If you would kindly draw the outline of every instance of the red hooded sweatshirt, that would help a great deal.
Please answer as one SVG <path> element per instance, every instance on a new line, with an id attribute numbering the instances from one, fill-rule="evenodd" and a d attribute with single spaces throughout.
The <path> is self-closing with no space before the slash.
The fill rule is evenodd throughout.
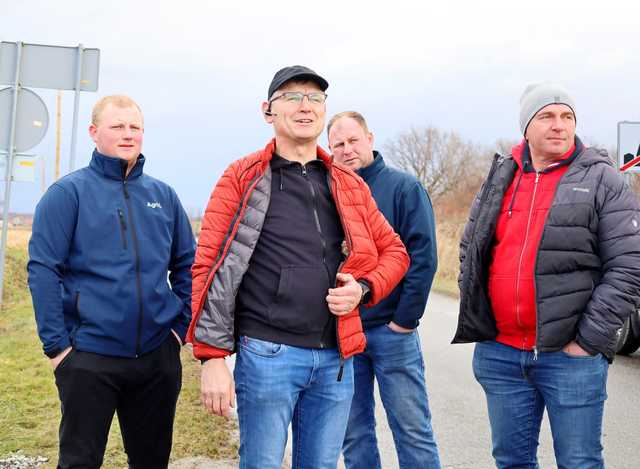
<path id="1" fill-rule="evenodd" d="M 523 350 L 532 350 L 536 343 L 536 303 L 534 271 L 537 254 L 548 211 L 554 197 L 557 185 L 570 163 L 579 152 L 574 145 L 556 162 L 537 172 L 533 168 L 527 143 L 524 139 L 520 144 L 513 148 L 512 154 L 518 166 L 513 180 L 504 196 L 497 223 L 489 275 L 488 291 L 498 330 L 496 341 Z"/>

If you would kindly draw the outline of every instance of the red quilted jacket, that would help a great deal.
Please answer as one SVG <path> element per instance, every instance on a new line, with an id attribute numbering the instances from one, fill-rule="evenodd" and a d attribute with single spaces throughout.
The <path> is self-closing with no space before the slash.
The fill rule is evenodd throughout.
<path id="1" fill-rule="evenodd" d="M 489 274 L 488 291 L 498 330 L 496 341 L 523 350 L 531 350 L 535 347 L 537 330 L 536 325 L 535 263 L 548 212 L 554 197 L 558 183 L 567 170 L 569 165 L 560 164 L 574 153 L 575 145 L 557 163 L 551 164 L 544 170 L 537 172 L 533 170 L 523 171 L 523 152 L 527 141 L 523 141 L 512 149 L 512 155 L 518 166 L 515 176 L 504 196 L 497 224 Z"/>
<path id="2" fill-rule="evenodd" d="M 228 356 L 233 350 L 233 346 L 217 347 L 218 343 L 231 344 L 233 330 L 233 306 L 237 290 L 224 285 L 238 285 L 247 268 L 238 270 L 237 263 L 225 271 L 225 262 L 242 221 L 249 201 L 255 189 L 269 167 L 269 163 L 275 150 L 275 138 L 265 148 L 240 159 L 229 166 L 213 190 L 204 216 L 192 271 L 193 280 L 192 293 L 192 320 L 187 336 L 187 341 L 193 344 L 194 355 L 198 358 L 210 358 Z M 365 306 L 372 306 L 388 295 L 404 276 L 409 266 L 409 258 L 402 242 L 378 209 L 366 183 L 352 171 L 333 162 L 330 156 L 318 147 L 317 154 L 327 167 L 331 190 L 345 233 L 348 255 L 339 272 L 352 274 L 356 279 L 365 279 L 371 287 L 371 301 Z M 338 345 L 343 359 L 364 351 L 366 342 L 357 308 L 347 314 L 338 318 Z M 212 282 L 218 304 L 222 305 L 212 317 L 203 317 L 202 313 Z M 227 327 L 215 327 L 218 322 Z"/>

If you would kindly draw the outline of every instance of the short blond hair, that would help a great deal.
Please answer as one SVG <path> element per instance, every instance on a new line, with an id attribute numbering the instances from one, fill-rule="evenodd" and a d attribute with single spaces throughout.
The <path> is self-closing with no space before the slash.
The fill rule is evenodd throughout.
<path id="1" fill-rule="evenodd" d="M 365 118 L 359 113 L 355 111 L 347 111 L 336 114 L 332 117 L 329 122 L 327 126 L 327 134 L 328 136 L 331 128 L 339 119 L 344 118 L 350 118 L 355 120 L 363 129 L 365 133 L 369 133 L 369 130 Z"/>
<path id="2" fill-rule="evenodd" d="M 131 98 L 125 95 L 110 95 L 104 97 L 97 101 L 93 108 L 92 112 L 91 121 L 93 125 L 98 125 L 100 116 L 106 107 L 110 104 L 120 108 L 136 107 L 142 117 L 142 112 L 138 104 Z"/>

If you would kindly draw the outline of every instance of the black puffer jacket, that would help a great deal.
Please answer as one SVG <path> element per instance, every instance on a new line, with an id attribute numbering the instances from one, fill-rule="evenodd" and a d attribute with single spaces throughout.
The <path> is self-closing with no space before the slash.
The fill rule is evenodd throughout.
<path id="1" fill-rule="evenodd" d="M 536 347 L 538 351 L 557 351 L 573 339 L 590 354 L 602 353 L 611 361 L 616 332 L 640 302 L 640 204 L 605 153 L 587 147 L 573 161 L 559 183 L 546 220 L 536 259 L 535 272 L 537 331 Z M 452 343 L 472 342 L 495 339 L 497 331 L 487 291 L 487 280 L 494 234 L 503 196 L 514 176 L 517 167 L 513 158 L 496 155 L 488 177 L 473 203 L 460 245 L 461 270 L 459 280 L 461 295 L 458 328 Z"/>

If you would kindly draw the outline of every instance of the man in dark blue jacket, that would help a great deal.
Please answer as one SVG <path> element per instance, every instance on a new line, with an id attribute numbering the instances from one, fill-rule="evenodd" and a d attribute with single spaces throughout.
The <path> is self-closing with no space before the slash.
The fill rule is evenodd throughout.
<path id="1" fill-rule="evenodd" d="M 356 112 L 343 112 L 333 117 L 328 125 L 329 146 L 336 161 L 356 171 L 367 183 L 380 210 L 402 239 L 411 259 L 410 267 L 404 279 L 387 298 L 374 307 L 360 309 L 367 340 L 367 350 L 354 358 L 354 372 L 355 390 L 343 450 L 346 469 L 361 468 L 371 469 L 382 468 L 376 443 L 373 383 L 377 380 L 381 397 L 395 441 L 400 468 L 440 468 L 437 446 L 433 435 L 425 382 L 424 364 L 418 334 L 416 329 L 425 309 L 429 291 L 437 266 L 437 256 L 434 217 L 430 200 L 424 188 L 416 178 L 386 166 L 381 154 L 373 149 L 374 139 L 362 115 Z"/>
<path id="2" fill-rule="evenodd" d="M 101 465 L 113 414 L 117 412 L 130 468 L 162 468 L 168 465 L 176 403 L 181 386 L 180 348 L 190 321 L 191 283 L 190 269 L 194 254 L 194 241 L 188 218 L 172 188 L 143 173 L 144 157 L 141 153 L 143 137 L 143 117 L 138 105 L 127 96 L 107 96 L 94 106 L 89 132 L 97 147 L 88 166 L 72 173 L 52 185 L 37 205 L 29 248 L 29 281 L 39 334 L 45 354 L 50 358 L 62 407 L 58 468 L 97 468 Z"/>

